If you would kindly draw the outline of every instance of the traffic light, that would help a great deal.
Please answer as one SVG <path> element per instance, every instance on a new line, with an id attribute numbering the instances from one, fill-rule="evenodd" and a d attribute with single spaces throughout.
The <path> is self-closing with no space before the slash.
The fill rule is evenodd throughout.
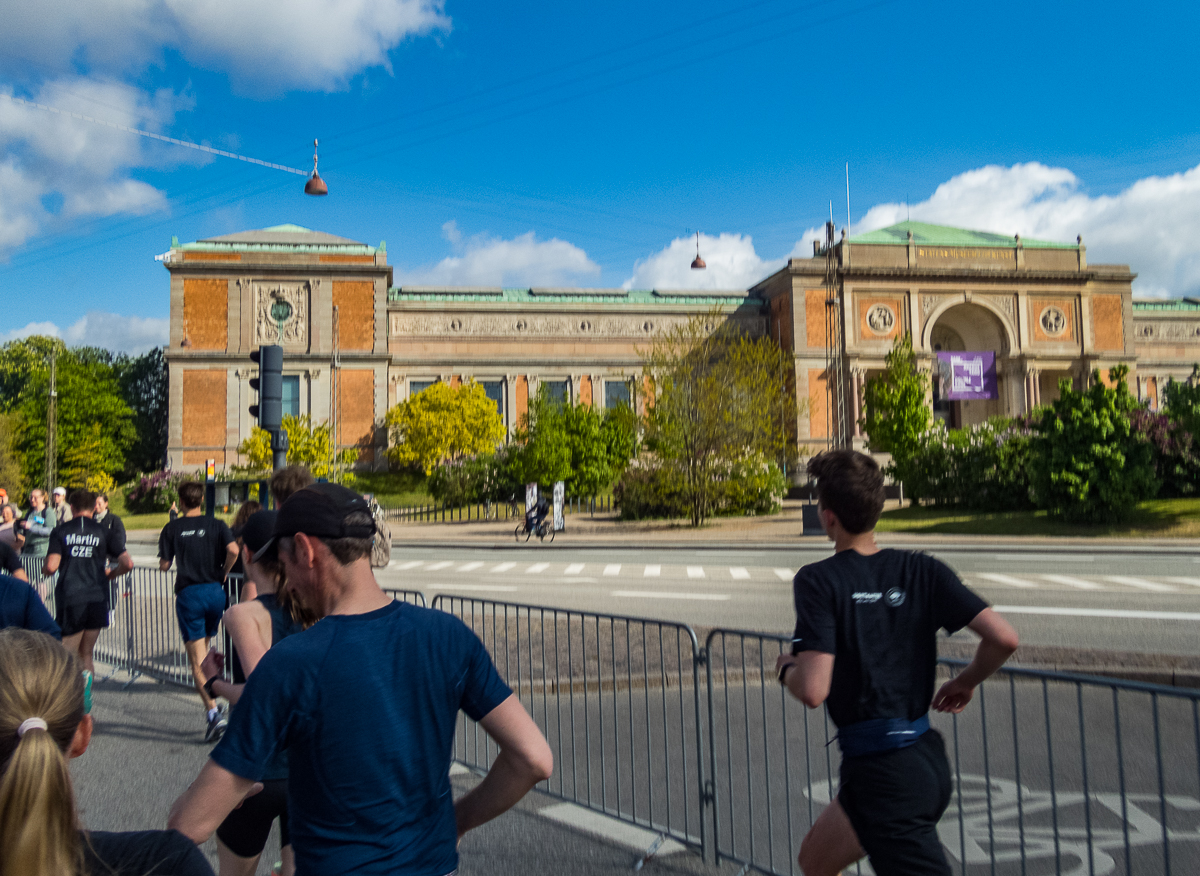
<path id="1" fill-rule="evenodd" d="M 259 365 L 259 376 L 250 380 L 250 387 L 258 392 L 259 404 L 250 406 L 249 411 L 259 422 L 260 427 L 269 431 L 279 430 L 282 425 L 282 378 L 283 348 L 278 345 L 268 345 L 250 353 L 251 359 Z"/>
<path id="2" fill-rule="evenodd" d="M 282 380 L 283 348 L 278 345 L 266 345 L 251 353 L 251 358 L 259 367 L 259 376 L 250 380 L 251 388 L 258 392 L 259 404 L 249 406 L 249 413 L 258 420 L 259 426 L 270 433 L 274 471 L 286 466 L 286 455 L 288 448 L 288 437 L 282 426 Z"/>

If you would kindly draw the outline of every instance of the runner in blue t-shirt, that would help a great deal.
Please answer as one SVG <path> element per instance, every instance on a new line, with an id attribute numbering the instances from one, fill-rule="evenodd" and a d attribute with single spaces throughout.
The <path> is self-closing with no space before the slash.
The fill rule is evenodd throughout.
<path id="1" fill-rule="evenodd" d="M 290 588 L 323 619 L 309 629 L 279 642 L 264 655 L 247 682 L 225 736 L 194 783 L 174 805 L 169 824 L 202 843 L 263 776 L 277 750 L 287 749 L 290 835 L 298 872 L 446 876 L 458 867 L 457 841 L 463 834 L 506 811 L 552 771 L 552 755 L 544 737 L 495 668 L 478 638 L 454 616 L 392 601 L 376 584 L 369 563 L 374 525 L 366 502 L 354 492 L 334 484 L 315 484 L 296 493 L 279 511 L 274 538 L 254 559 L 277 550 Z M 481 725 L 501 750 L 486 778 L 472 791 L 453 802 L 448 773 L 459 709 Z"/>

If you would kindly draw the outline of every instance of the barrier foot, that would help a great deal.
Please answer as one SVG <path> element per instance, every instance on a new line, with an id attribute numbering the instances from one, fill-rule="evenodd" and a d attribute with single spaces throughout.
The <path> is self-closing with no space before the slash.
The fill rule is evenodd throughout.
<path id="1" fill-rule="evenodd" d="M 137 670 L 130 670 L 130 679 L 122 686 L 121 690 L 127 690 L 137 679 L 141 677 L 142 673 Z"/>
<path id="2" fill-rule="evenodd" d="M 636 862 L 633 867 L 634 872 L 640 871 L 649 860 L 658 850 L 662 846 L 666 839 L 666 835 L 661 832 L 640 858 Z"/>

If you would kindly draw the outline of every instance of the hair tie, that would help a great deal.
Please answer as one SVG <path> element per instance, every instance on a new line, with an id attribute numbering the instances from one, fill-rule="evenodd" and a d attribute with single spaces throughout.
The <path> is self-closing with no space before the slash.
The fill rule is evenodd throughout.
<path id="1" fill-rule="evenodd" d="M 22 738 L 27 731 L 33 729 L 40 729 L 44 731 L 48 731 L 48 726 L 46 721 L 39 717 L 32 717 L 23 721 L 17 729 L 18 738 Z"/>

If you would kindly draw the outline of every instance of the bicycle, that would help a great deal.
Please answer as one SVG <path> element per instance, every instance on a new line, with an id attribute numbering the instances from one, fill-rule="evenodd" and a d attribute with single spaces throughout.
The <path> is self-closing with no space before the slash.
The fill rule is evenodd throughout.
<path id="1" fill-rule="evenodd" d="M 515 540 L 519 542 L 523 534 L 526 543 L 535 533 L 541 542 L 545 542 L 547 536 L 552 543 L 555 536 L 552 519 L 547 518 L 533 526 L 527 518 L 518 524 L 514 532 Z"/>

